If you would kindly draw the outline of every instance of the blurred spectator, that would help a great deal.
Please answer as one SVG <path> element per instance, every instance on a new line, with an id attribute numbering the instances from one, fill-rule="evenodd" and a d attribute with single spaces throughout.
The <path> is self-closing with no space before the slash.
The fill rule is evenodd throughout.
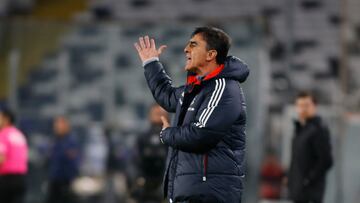
<path id="1" fill-rule="evenodd" d="M 90 127 L 89 132 L 89 136 L 85 145 L 84 157 L 82 163 L 82 170 L 85 175 L 98 177 L 103 176 L 105 175 L 106 171 L 106 164 L 108 153 L 107 139 L 106 139 L 104 130 L 103 129 L 101 125 L 95 124 Z"/>
<path id="2" fill-rule="evenodd" d="M 298 119 L 295 123 L 295 134 L 292 143 L 292 154 L 288 180 L 289 194 L 291 199 L 295 201 L 295 203 L 319 203 L 323 201 L 323 196 L 325 189 L 325 184 L 326 174 L 332 165 L 332 160 L 330 138 L 328 127 L 323 122 L 320 117 L 316 115 L 316 101 L 313 95 L 307 92 L 300 92 L 296 99 L 296 110 L 298 115 Z"/>
<path id="3" fill-rule="evenodd" d="M 161 116 L 168 117 L 168 115 L 166 111 L 158 105 L 154 104 L 151 108 L 149 114 L 149 120 L 151 125 L 148 131 L 144 134 L 140 135 L 137 141 L 138 154 L 137 167 L 140 173 L 136 180 L 134 193 L 135 199 L 139 202 L 161 202 L 163 198 L 160 187 L 161 186 L 167 152 L 167 147 L 160 143 L 159 136 L 162 126 Z"/>
<path id="4" fill-rule="evenodd" d="M 264 162 L 261 168 L 261 180 L 260 193 L 260 197 L 263 199 L 272 200 L 276 200 L 280 199 L 282 182 L 284 172 L 278 159 L 274 153 L 270 152 L 265 158 Z"/>
<path id="5" fill-rule="evenodd" d="M 74 190 L 78 196 L 82 199 L 83 202 L 89 202 L 93 203 L 102 202 L 104 191 L 105 185 L 106 163 L 108 152 L 107 140 L 106 139 L 103 128 L 100 124 L 94 123 L 89 129 L 87 138 L 85 143 L 81 166 L 81 173 L 82 177 L 76 179 L 73 185 Z"/>
<path id="6" fill-rule="evenodd" d="M 71 203 L 75 202 L 75 196 L 71 188 L 71 184 L 78 174 L 79 160 L 79 144 L 75 136 L 71 133 L 70 128 L 69 122 L 64 116 L 60 116 L 55 119 L 54 124 L 55 141 L 51 152 L 50 159 L 50 173 L 48 190 L 48 194 L 47 203 Z"/>
<path id="7" fill-rule="evenodd" d="M 11 111 L 7 110 L 1 110 L 0 113 L 0 202 L 9 203 L 20 203 L 24 201 L 24 199 L 26 188 L 26 183 L 25 176 L 28 169 L 27 165 L 28 157 L 28 149 L 27 142 L 24 135 L 14 126 L 15 117 Z"/>

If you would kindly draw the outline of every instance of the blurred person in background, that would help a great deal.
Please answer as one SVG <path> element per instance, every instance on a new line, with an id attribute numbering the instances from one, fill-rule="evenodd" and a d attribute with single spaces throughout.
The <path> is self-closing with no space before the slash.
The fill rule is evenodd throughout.
<path id="1" fill-rule="evenodd" d="M 104 130 L 100 124 L 94 123 L 90 127 L 88 133 L 87 139 L 85 143 L 83 156 L 82 157 L 82 173 L 89 176 L 96 177 L 103 177 L 106 172 L 106 167 L 108 154 L 108 150 L 107 139 Z"/>
<path id="2" fill-rule="evenodd" d="M 20 203 L 24 202 L 24 200 L 26 189 L 26 176 L 28 168 L 28 148 L 26 139 L 22 132 L 14 126 L 15 118 L 14 114 L 9 110 L 5 109 L 0 111 L 0 202 L 9 203 Z"/>
<path id="3" fill-rule="evenodd" d="M 288 184 L 290 199 L 298 203 L 321 203 L 323 200 L 324 190 L 325 192 L 326 175 L 332 164 L 331 146 L 329 130 L 327 126 L 317 114 L 317 105 L 315 97 L 310 92 L 300 92 L 296 98 L 295 105 L 298 116 L 298 120 L 295 121 L 295 133 L 292 142 L 292 151 L 290 168 L 288 174 Z"/>
<path id="4" fill-rule="evenodd" d="M 156 49 L 155 41 L 147 36 L 139 38 L 139 42 L 134 44 L 142 61 L 148 85 L 157 103 L 169 112 L 177 113 L 171 127 L 166 118 L 162 116 L 163 128 L 160 134 L 160 139 L 163 144 L 169 147 L 164 176 L 164 194 L 170 202 L 204 202 L 208 203 L 217 202 L 241 202 L 243 188 L 245 144 L 246 108 L 244 95 L 240 84 L 246 80 L 249 74 L 249 70 L 246 64 L 236 57 L 227 56 L 231 39 L 224 31 L 211 27 L 199 27 L 194 30 L 189 41 L 184 49 L 186 62 L 185 69 L 188 73 L 187 84 L 177 88 L 172 86 L 172 82 L 159 61 L 159 57 L 166 45 Z"/>
<path id="5" fill-rule="evenodd" d="M 137 167 L 140 173 L 136 181 L 134 195 L 138 202 L 144 203 L 149 201 L 154 202 L 161 202 L 162 198 L 162 194 L 160 188 L 162 181 L 162 177 L 164 170 L 167 151 L 167 147 L 160 142 L 159 138 L 159 134 L 162 128 L 162 122 L 161 117 L 163 116 L 168 119 L 168 114 L 162 107 L 157 104 L 151 106 L 149 114 L 150 128 L 146 132 L 139 136 L 137 142 L 138 154 L 137 163 Z"/>
<path id="6" fill-rule="evenodd" d="M 87 133 L 87 137 L 85 142 L 83 151 L 81 159 L 81 177 L 77 178 L 75 182 L 73 187 L 77 195 L 84 201 L 94 203 L 102 202 L 104 197 L 105 188 L 106 168 L 106 161 L 108 154 L 108 150 L 107 139 L 103 128 L 100 123 L 93 122 L 90 126 Z"/>
<path id="7" fill-rule="evenodd" d="M 79 166 L 79 158 L 80 154 L 79 149 L 79 144 L 75 135 L 71 133 L 69 121 L 64 116 L 55 117 L 53 129 L 54 128 L 55 139 L 51 151 L 49 163 L 50 172 L 49 177 L 48 192 L 47 203 L 72 203 L 77 201 L 71 187 L 73 180 L 78 176 Z"/>

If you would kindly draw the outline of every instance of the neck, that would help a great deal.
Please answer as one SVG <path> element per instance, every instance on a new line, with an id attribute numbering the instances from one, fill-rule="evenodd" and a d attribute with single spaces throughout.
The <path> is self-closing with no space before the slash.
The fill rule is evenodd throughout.
<path id="1" fill-rule="evenodd" d="M 210 63 L 203 67 L 198 69 L 197 75 L 202 77 L 203 76 L 204 76 L 210 73 L 216 69 L 219 65 L 220 64 L 218 64 L 214 62 L 215 63 Z"/>
<path id="2" fill-rule="evenodd" d="M 306 123 L 306 118 L 299 118 L 299 121 L 301 125 L 305 125 Z"/>
<path id="3" fill-rule="evenodd" d="M 0 127 L 0 129 L 6 128 L 11 126 L 11 124 L 7 123 L 3 125 Z"/>
<path id="4" fill-rule="evenodd" d="M 303 125 L 304 125 L 311 119 L 315 117 L 315 115 L 311 115 L 311 116 L 300 118 L 299 117 L 299 122 Z"/>

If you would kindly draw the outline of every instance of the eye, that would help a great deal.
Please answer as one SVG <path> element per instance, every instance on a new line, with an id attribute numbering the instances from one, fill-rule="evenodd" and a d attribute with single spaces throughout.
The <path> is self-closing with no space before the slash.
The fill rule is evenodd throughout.
<path id="1" fill-rule="evenodd" d="M 197 43 L 195 42 L 190 42 L 189 45 L 189 47 L 193 48 L 196 47 Z"/>

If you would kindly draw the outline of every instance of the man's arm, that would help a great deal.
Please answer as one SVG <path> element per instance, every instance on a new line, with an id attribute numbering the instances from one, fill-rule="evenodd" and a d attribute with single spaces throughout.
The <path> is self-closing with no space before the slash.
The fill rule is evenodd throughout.
<path id="1" fill-rule="evenodd" d="M 0 141 L 0 165 L 1 165 L 5 162 L 6 158 L 5 154 L 6 154 L 7 147 L 6 147 L 5 143 L 4 143 Z"/>
<path id="2" fill-rule="evenodd" d="M 157 50 L 154 39 L 151 39 L 147 36 L 144 37 L 140 37 L 138 43 L 135 43 L 135 47 L 138 52 L 139 56 L 142 61 L 145 71 L 145 76 L 149 87 L 157 103 L 169 112 L 175 112 L 177 103 L 182 91 L 182 88 L 174 88 L 172 85 L 172 81 L 170 77 L 166 73 L 162 65 L 159 61 L 159 57 L 162 52 L 167 46 L 161 46 Z"/>
<path id="3" fill-rule="evenodd" d="M 154 98 L 159 105 L 163 107 L 166 111 L 171 112 L 176 112 L 176 107 L 182 92 L 183 92 L 183 86 L 176 88 L 172 86 L 172 82 L 170 77 L 168 76 L 163 68 L 161 63 L 157 61 L 153 61 L 146 65 L 145 66 L 145 78 Z"/>
<path id="4" fill-rule="evenodd" d="M 228 132 L 232 125 L 242 116 L 245 122 L 245 105 L 240 96 L 240 90 L 237 84 L 227 86 L 225 79 L 218 79 L 215 86 L 204 101 L 196 116 L 196 121 L 188 125 L 177 127 L 168 127 L 162 131 L 160 137 L 163 143 L 174 148 L 184 151 L 196 153 L 203 153 L 208 151 L 215 147 Z"/>
<path id="5" fill-rule="evenodd" d="M 331 166 L 332 166 L 333 162 L 331 151 L 330 135 L 329 131 L 326 127 L 322 127 L 319 133 L 313 137 L 312 144 L 312 146 L 314 150 L 317 161 L 313 168 L 310 172 L 307 179 L 304 183 L 306 185 L 310 184 L 316 180 L 317 178 L 322 177 Z"/>
<path id="6" fill-rule="evenodd" d="M 0 154 L 0 165 L 2 165 L 5 161 L 5 155 L 1 153 Z"/>

